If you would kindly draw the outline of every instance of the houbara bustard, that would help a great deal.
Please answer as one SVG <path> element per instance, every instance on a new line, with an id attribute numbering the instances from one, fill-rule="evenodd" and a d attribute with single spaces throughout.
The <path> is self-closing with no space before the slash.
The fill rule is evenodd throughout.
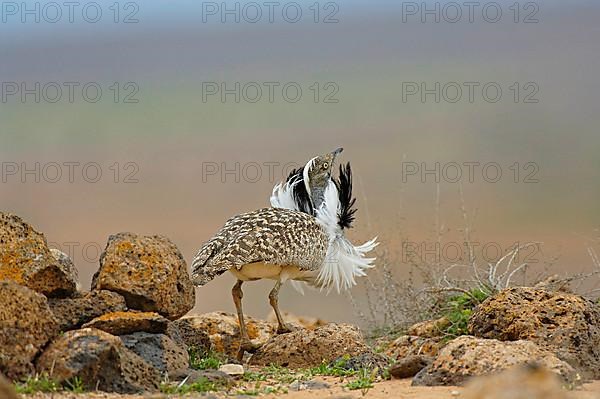
<path id="1" fill-rule="evenodd" d="M 336 180 L 331 173 L 336 157 L 342 152 L 344 148 L 338 148 L 332 152 L 309 160 L 304 167 L 292 170 L 285 181 L 277 184 L 273 189 L 270 199 L 271 207 L 295 210 L 317 216 L 316 209 L 320 208 L 325 198 L 324 193 L 329 184 L 334 184 L 338 194 L 339 209 L 337 213 L 337 224 L 341 230 L 351 228 L 357 211 L 354 205 L 356 201 L 352 196 L 352 174 L 349 161 L 345 166 L 339 165 L 339 178 Z M 375 238 L 363 245 L 354 247 L 354 251 L 364 254 L 374 248 L 377 244 Z M 291 285 L 302 294 L 304 294 L 304 285 L 301 281 L 291 280 Z M 343 246 L 348 248 L 348 252 L 353 252 L 347 245 L 353 245 L 346 241 Z"/>
<path id="2" fill-rule="evenodd" d="M 302 180 L 294 184 L 303 184 L 307 194 L 294 200 L 293 182 L 282 183 L 278 202 L 271 199 L 274 206 L 235 216 L 229 219 L 216 235 L 204 244 L 192 262 L 192 277 L 195 284 L 201 286 L 228 270 L 237 277 L 237 282 L 231 290 L 239 319 L 241 342 L 238 357 L 240 361 L 245 351 L 253 351 L 257 347 L 249 338 L 244 320 L 242 305 L 242 282 L 263 279 L 275 279 L 275 285 L 268 295 L 278 321 L 278 333 L 289 332 L 278 308 L 278 295 L 282 284 L 289 280 L 304 282 L 312 286 L 330 291 L 333 287 L 340 293 L 356 284 L 355 278 L 366 274 L 365 270 L 373 266 L 374 259 L 364 256 L 377 245 L 374 239 L 360 246 L 353 246 L 344 235 L 344 228 L 349 227 L 354 217 L 351 178 L 349 166 L 340 175 L 339 181 L 332 178 L 333 163 L 342 149 L 311 159 L 302 170 Z"/>

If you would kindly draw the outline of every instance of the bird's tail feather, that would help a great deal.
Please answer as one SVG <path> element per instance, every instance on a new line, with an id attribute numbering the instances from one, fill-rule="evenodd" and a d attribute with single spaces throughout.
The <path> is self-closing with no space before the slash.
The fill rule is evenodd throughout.
<path id="1" fill-rule="evenodd" d="M 374 249 L 378 244 L 376 241 L 377 237 L 359 246 L 354 246 L 345 236 L 337 236 L 330 244 L 328 250 L 326 259 L 320 271 L 316 280 L 316 285 L 322 289 L 327 289 L 328 294 L 334 287 L 339 294 L 342 291 L 350 288 L 356 284 L 356 277 L 365 276 L 367 269 L 374 267 L 375 257 L 369 258 L 365 257 L 366 253 Z"/>
<path id="2" fill-rule="evenodd" d="M 193 283 L 198 286 L 202 286 L 214 279 L 218 273 L 212 273 L 205 267 L 210 258 L 223 246 L 219 241 L 213 240 L 202 246 L 202 247 L 194 258 L 191 265 L 191 275 Z"/>

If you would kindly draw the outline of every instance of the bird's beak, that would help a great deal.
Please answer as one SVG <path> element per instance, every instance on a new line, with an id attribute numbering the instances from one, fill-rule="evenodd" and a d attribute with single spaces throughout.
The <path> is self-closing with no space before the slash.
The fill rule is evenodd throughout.
<path id="1" fill-rule="evenodd" d="M 341 153 L 343 150 L 344 149 L 340 147 L 331 152 L 331 161 L 329 170 L 329 174 L 331 177 L 331 172 L 333 169 L 334 165 L 337 155 Z"/>
<path id="2" fill-rule="evenodd" d="M 343 148 L 339 147 L 341 148 L 338 148 L 332 152 L 332 154 L 334 158 L 343 151 Z"/>
<path id="3" fill-rule="evenodd" d="M 342 149 L 344 148 L 340 147 L 336 149 L 331 153 L 332 155 L 332 162 L 331 160 L 332 167 L 333 169 L 333 163 L 334 163 L 337 156 L 338 155 L 344 150 Z"/>

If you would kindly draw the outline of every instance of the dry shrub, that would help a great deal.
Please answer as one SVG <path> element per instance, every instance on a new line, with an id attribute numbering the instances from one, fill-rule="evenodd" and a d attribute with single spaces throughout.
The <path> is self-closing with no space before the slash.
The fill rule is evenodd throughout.
<path id="1" fill-rule="evenodd" d="M 462 236 L 466 250 L 458 262 L 448 262 L 438 255 L 432 260 L 415 253 L 406 254 L 403 250 L 380 249 L 377 254 L 377 265 L 361 283 L 367 301 L 362 307 L 350 296 L 355 312 L 372 336 L 377 336 L 402 333 L 414 323 L 443 316 L 457 317 L 453 314 L 456 302 L 470 303 L 474 306 L 487 297 L 503 289 L 513 286 L 542 286 L 548 289 L 561 290 L 568 289 L 591 298 L 600 291 L 600 262 L 592 245 L 600 243 L 600 235 L 588 243 L 588 252 L 592 260 L 592 272 L 565 276 L 551 275 L 548 273 L 559 257 L 544 257 L 535 274 L 530 273 L 530 264 L 521 256 L 531 249 L 542 255 L 542 242 L 517 243 L 492 261 L 476 255 L 473 237 L 472 218 L 467 211 L 461 186 L 459 186 L 460 208 L 463 226 L 455 231 Z M 444 244 L 444 237 L 450 230 L 440 225 L 439 208 L 439 185 L 436 200 L 433 243 L 438 250 Z M 401 268 L 409 272 L 400 279 L 394 271 Z M 400 230 L 403 243 L 412 242 Z M 584 282 L 593 289 L 582 290 Z M 466 318 L 470 314 L 467 309 L 463 311 Z M 593 278 L 599 279 L 593 284 L 589 281 Z"/>

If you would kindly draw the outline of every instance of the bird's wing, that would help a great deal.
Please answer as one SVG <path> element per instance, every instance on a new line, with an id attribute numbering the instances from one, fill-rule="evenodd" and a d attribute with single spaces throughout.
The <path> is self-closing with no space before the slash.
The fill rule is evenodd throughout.
<path id="1" fill-rule="evenodd" d="M 324 261 L 329 241 L 328 236 L 313 216 L 300 212 L 286 209 L 270 208 L 266 208 L 236 216 L 228 220 L 222 229 L 202 247 L 194 259 L 192 266 L 192 275 L 195 285 L 203 285 L 217 276 L 232 268 L 239 268 L 249 263 L 260 262 L 276 265 L 293 265 L 305 270 L 318 270 Z"/>

